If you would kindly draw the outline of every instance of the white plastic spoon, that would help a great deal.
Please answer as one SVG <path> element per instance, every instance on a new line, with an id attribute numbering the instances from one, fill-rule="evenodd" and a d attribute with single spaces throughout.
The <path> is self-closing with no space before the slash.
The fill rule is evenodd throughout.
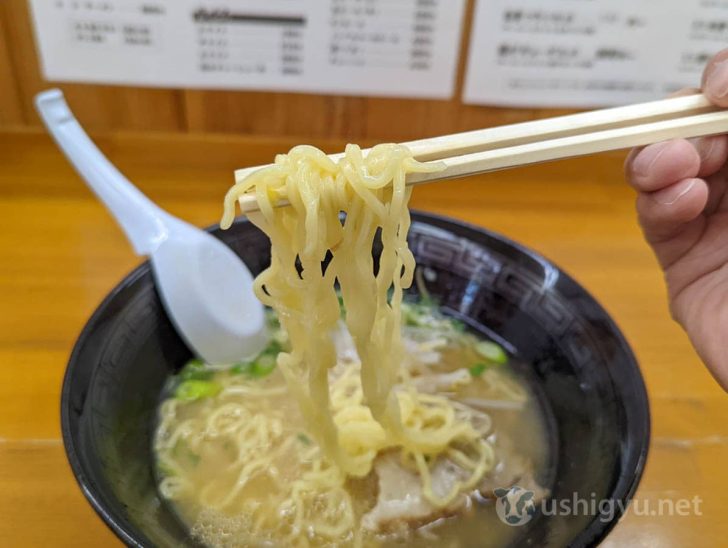
<path id="1" fill-rule="evenodd" d="M 55 141 L 87 184 L 110 211 L 127 236 L 138 255 L 149 255 L 157 287 L 166 311 L 182 337 L 199 357 L 211 364 L 229 364 L 255 355 L 263 349 L 267 341 L 263 307 L 252 292 L 252 274 L 232 250 L 210 234 L 170 215 L 154 204 L 114 167 L 88 137 L 71 112 L 60 90 L 53 89 L 38 94 L 35 99 L 37 109 Z"/>

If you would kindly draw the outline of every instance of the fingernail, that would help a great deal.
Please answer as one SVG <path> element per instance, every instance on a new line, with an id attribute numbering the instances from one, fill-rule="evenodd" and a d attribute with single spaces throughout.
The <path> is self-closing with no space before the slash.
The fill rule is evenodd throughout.
<path id="1" fill-rule="evenodd" d="M 690 192 L 698 180 L 694 179 L 686 186 L 680 185 L 673 185 L 664 189 L 652 193 L 651 196 L 658 204 L 665 205 L 672 205 L 678 202 L 683 197 Z"/>
<path id="2" fill-rule="evenodd" d="M 670 143 L 669 142 L 665 142 L 649 146 L 638 154 L 633 164 L 633 171 L 636 175 L 645 176 L 649 174 L 653 165 L 668 147 Z"/>
<path id="3" fill-rule="evenodd" d="M 728 96 L 728 58 L 715 64 L 706 81 L 706 87 L 714 98 L 723 98 Z"/>

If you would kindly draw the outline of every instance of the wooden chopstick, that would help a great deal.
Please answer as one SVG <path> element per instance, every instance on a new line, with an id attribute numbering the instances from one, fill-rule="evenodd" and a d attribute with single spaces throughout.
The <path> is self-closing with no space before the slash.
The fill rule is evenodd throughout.
<path id="1" fill-rule="evenodd" d="M 728 132 L 728 112 L 713 106 L 702 93 L 646 103 L 606 109 L 426 139 L 405 143 L 418 161 L 439 160 L 445 164 L 445 170 L 434 173 L 411 173 L 407 179 L 407 184 L 419 184 L 547 161 L 649 144 L 677 137 L 689 138 Z M 246 194 L 239 199 L 242 212 L 258 210 L 254 194 Z M 235 174 L 237 182 L 264 166 L 237 170 Z M 333 160 L 341 158 L 344 154 L 331 154 Z M 283 202 L 276 205 L 287 205 Z"/>
<path id="2" fill-rule="evenodd" d="M 719 134 L 728 132 L 728 111 L 719 111 L 656 122 L 588 133 L 553 139 L 441 159 L 446 166 L 444 170 L 434 173 L 413 173 L 407 176 L 407 184 L 412 185 L 495 171 L 508 168 L 585 155 L 646 145 L 675 138 L 689 138 Z"/>
<path id="3" fill-rule="evenodd" d="M 572 134 L 581 133 L 588 129 L 595 130 L 622 125 L 633 125 L 638 121 L 656 121 L 680 114 L 696 114 L 716 109 L 702 93 L 686 96 L 632 105 L 611 108 L 497 127 L 471 131 L 402 143 L 410 149 L 417 160 L 426 161 L 483 150 L 484 146 L 509 146 Z M 256 166 L 237 170 L 235 174 L 238 181 L 255 171 L 267 166 Z M 331 159 L 340 159 L 344 153 L 330 154 Z"/>

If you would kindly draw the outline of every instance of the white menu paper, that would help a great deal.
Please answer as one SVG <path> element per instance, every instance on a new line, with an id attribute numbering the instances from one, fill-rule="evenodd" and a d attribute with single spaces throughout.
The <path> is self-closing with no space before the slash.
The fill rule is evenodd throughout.
<path id="1" fill-rule="evenodd" d="M 521 106 L 566 106 L 583 107 L 620 104 L 656 99 L 683 87 L 699 87 L 702 69 L 710 56 L 728 45 L 728 0 L 477 0 L 464 89 L 464 101 L 470 103 Z"/>
<path id="2" fill-rule="evenodd" d="M 280 90 L 326 93 L 447 98 L 453 95 L 464 5 L 462 0 L 30 0 L 44 74 L 48 80 L 170 87 Z"/>

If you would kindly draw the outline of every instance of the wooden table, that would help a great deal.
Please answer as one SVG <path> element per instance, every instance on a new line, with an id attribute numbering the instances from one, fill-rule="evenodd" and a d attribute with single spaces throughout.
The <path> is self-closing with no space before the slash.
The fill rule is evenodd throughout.
<path id="1" fill-rule="evenodd" d="M 705 370 L 682 331 L 669 318 L 661 274 L 636 225 L 632 192 L 621 180 L 622 155 L 603 155 L 417 188 L 411 206 L 449 215 L 501 232 L 543 253 L 579 280 L 612 314 L 637 353 L 651 398 L 653 437 L 647 469 L 636 497 L 639 501 L 702 497 L 701 516 L 626 516 L 606 541 L 605 546 L 728 546 L 728 399 Z M 119 544 L 84 500 L 71 474 L 60 439 L 59 394 L 65 364 L 78 332 L 104 295 L 138 262 L 120 231 L 45 136 L 34 132 L 0 133 L 0 479 L 0 544 L 4 546 L 102 546 Z M 222 196 L 231 182 L 233 168 L 265 162 L 294 143 L 229 137 L 119 134 L 98 137 L 100 148 L 159 205 L 197 225 L 213 224 L 220 216 Z M 332 152 L 342 143 L 317 143 Z"/>

